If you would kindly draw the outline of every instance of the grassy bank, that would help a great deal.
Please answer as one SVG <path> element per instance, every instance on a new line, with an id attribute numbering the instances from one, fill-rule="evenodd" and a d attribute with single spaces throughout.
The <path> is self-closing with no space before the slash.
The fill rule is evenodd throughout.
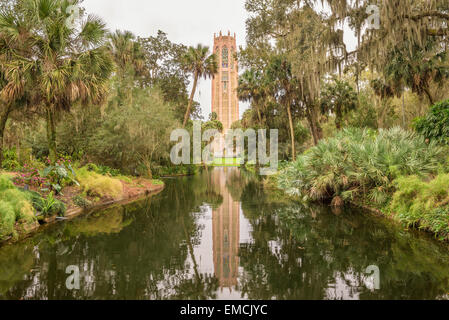
<path id="1" fill-rule="evenodd" d="M 77 168 L 72 167 L 68 161 L 60 160 L 57 164 L 40 169 L 26 165 L 15 172 L 0 172 L 0 242 L 11 238 L 17 239 L 37 229 L 39 225 L 55 221 L 55 217 L 64 217 L 90 208 L 138 197 L 154 191 L 160 190 L 165 186 L 162 181 L 121 175 L 117 172 L 105 172 L 104 167 L 100 168 L 93 164 Z"/>
<path id="2" fill-rule="evenodd" d="M 397 128 L 387 130 L 345 129 L 332 138 L 321 141 L 318 145 L 308 150 L 281 172 L 277 178 L 278 187 L 291 196 L 304 201 L 313 201 L 328 202 L 335 206 L 340 206 L 346 203 L 352 203 L 378 209 L 384 214 L 408 226 L 424 229 L 432 232 L 441 239 L 449 239 L 449 173 L 448 147 L 434 142 L 430 142 L 420 135 Z"/>

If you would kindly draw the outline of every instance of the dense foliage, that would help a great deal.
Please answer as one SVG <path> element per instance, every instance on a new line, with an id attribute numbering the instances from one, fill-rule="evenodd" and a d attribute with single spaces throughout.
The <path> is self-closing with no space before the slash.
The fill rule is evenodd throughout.
<path id="1" fill-rule="evenodd" d="M 279 180 L 280 187 L 290 194 L 307 198 L 311 200 L 323 200 L 340 198 L 347 201 L 356 199 L 365 198 L 379 205 L 385 204 L 389 194 L 394 188 L 393 181 L 397 178 L 404 175 L 416 175 L 424 177 L 437 171 L 445 156 L 444 149 L 434 143 L 426 144 L 425 139 L 414 133 L 397 128 L 386 130 L 381 130 L 377 133 L 367 129 L 344 129 L 334 137 L 321 141 L 317 146 L 310 149 L 301 156 L 281 173 Z"/>
<path id="2" fill-rule="evenodd" d="M 443 239 L 449 238 L 449 174 L 440 174 L 434 179 L 427 181 L 417 176 L 410 176 L 398 178 L 395 182 L 397 190 L 394 194 L 390 208 L 393 213 L 397 214 L 397 218 L 401 221 L 411 226 L 414 226 L 429 230 L 437 234 Z"/>
<path id="3" fill-rule="evenodd" d="M 363 204 L 380 209 L 386 214 L 391 213 L 395 219 L 408 225 L 432 231 L 445 240 L 449 234 L 449 183 L 447 162 L 447 147 L 440 146 L 437 142 L 427 143 L 423 136 L 397 128 L 377 131 L 363 129 L 345 129 L 332 138 L 321 141 L 317 146 L 310 149 L 283 170 L 277 178 L 279 188 L 292 196 L 308 201 L 332 201 L 332 205 L 339 206 L 345 203 Z"/>
<path id="4" fill-rule="evenodd" d="M 424 1 L 397 0 L 384 2 L 379 7 L 380 12 L 379 27 L 374 29 L 369 25 L 372 21 L 367 11 L 373 1 L 312 1 L 278 0 L 270 1 L 246 0 L 245 7 L 250 16 L 246 22 L 247 32 L 247 47 L 239 53 L 240 62 L 246 70 L 240 78 L 241 99 L 251 103 L 251 108 L 242 122 L 244 127 L 263 127 L 280 129 L 280 145 L 290 142 L 289 159 L 295 159 L 295 150 L 301 150 L 303 146 L 294 141 L 296 123 L 301 123 L 309 130 L 311 140 L 306 141 L 305 147 L 318 144 L 320 139 L 332 136 L 345 125 L 350 126 L 388 129 L 398 126 L 408 130 L 414 118 L 424 116 L 430 103 L 448 98 L 448 79 L 449 73 L 447 51 L 448 28 L 437 28 L 449 21 L 447 1 L 438 0 Z M 347 38 L 356 38 L 356 49 L 349 49 Z M 344 23 L 350 28 L 341 28 Z"/>
<path id="5" fill-rule="evenodd" d="M 22 222 L 27 223 L 35 221 L 34 209 L 26 194 L 15 187 L 11 180 L 6 175 L 0 175 L 0 240 L 15 233 L 15 226 L 16 222 Z"/>
<path id="6" fill-rule="evenodd" d="M 207 48 L 201 46 L 195 49 L 169 41 L 166 34 L 160 30 L 156 36 L 137 38 L 129 31 L 106 32 L 105 25 L 100 18 L 86 14 L 81 7 L 80 19 L 73 20 L 72 27 L 65 23 L 69 17 L 65 9 L 69 2 L 56 0 L 14 0 L 0 13 L 0 58 L 2 62 L 0 70 L 0 140 L 6 144 L 7 149 L 0 148 L 0 167 L 9 170 L 20 170 L 25 163 L 37 167 L 49 157 L 53 166 L 59 156 L 65 156 L 75 161 L 76 165 L 95 162 L 127 174 L 152 176 L 152 171 L 165 172 L 184 171 L 185 168 L 172 168 L 168 156 L 171 145 L 167 143 L 170 131 L 186 122 L 185 116 L 199 117 L 198 103 L 190 99 L 187 91 L 190 76 L 194 76 L 194 81 L 203 76 L 214 74 L 214 56 L 207 57 Z M 195 59 L 195 53 L 204 51 L 204 71 Z M 44 71 L 40 68 L 46 64 L 58 69 Z M 15 41 L 14 34 L 21 34 L 22 41 Z M 33 47 L 42 42 L 45 47 Z M 47 62 L 53 56 L 55 64 Z M 62 38 L 53 35 L 61 32 Z M 76 0 L 75 5 L 83 5 Z"/>
<path id="7" fill-rule="evenodd" d="M 449 143 L 449 100 L 445 100 L 431 107 L 429 113 L 425 117 L 419 118 L 415 120 L 414 125 L 415 130 L 425 137 L 431 140 L 440 142 L 440 143 L 448 145 Z"/>

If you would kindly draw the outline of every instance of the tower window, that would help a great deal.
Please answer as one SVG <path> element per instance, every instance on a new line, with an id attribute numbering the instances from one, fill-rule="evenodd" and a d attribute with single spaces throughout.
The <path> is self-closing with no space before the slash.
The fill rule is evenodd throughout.
<path id="1" fill-rule="evenodd" d="M 223 91 L 226 93 L 228 88 L 229 77 L 229 73 L 227 71 L 223 71 L 222 74 Z"/>
<path id="2" fill-rule="evenodd" d="M 225 45 L 222 50 L 222 66 L 223 68 L 227 68 L 229 64 L 229 52 L 227 47 Z"/>

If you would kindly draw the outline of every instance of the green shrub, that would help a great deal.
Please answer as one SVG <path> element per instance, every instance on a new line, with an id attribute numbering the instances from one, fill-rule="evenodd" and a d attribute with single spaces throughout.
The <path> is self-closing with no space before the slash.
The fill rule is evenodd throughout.
<path id="1" fill-rule="evenodd" d="M 56 200 L 50 211 L 50 215 L 56 215 L 61 217 L 65 216 L 66 211 L 67 211 L 66 205 L 62 202 L 58 200 Z"/>
<path id="2" fill-rule="evenodd" d="M 395 185 L 397 190 L 394 194 L 390 207 L 391 211 L 396 214 L 396 218 L 400 221 L 412 226 L 418 226 L 422 228 L 430 230 L 446 238 L 449 234 L 449 174 L 440 174 L 434 179 L 428 182 L 424 181 L 417 176 L 401 177 L 395 180 Z"/>
<path id="3" fill-rule="evenodd" d="M 0 239 L 2 239 L 10 235 L 14 232 L 14 226 L 16 219 L 15 213 L 13 208 L 11 204 L 3 200 L 0 200 Z"/>
<path id="4" fill-rule="evenodd" d="M 444 149 L 433 143 L 427 144 L 424 138 L 414 133 L 397 128 L 386 130 L 380 130 L 377 134 L 374 130 L 349 128 L 341 131 L 335 137 L 321 141 L 318 145 L 310 149 L 279 174 L 278 181 L 279 187 L 292 195 L 302 197 L 306 200 L 323 200 L 332 199 L 338 196 L 345 200 L 353 200 L 357 198 L 363 198 L 381 206 L 385 205 L 394 189 L 393 180 L 400 176 L 407 175 L 425 176 L 430 173 L 435 173 L 444 161 Z"/>
<path id="5" fill-rule="evenodd" d="M 77 175 L 80 185 L 84 192 L 91 196 L 96 197 L 101 197 L 120 198 L 123 194 L 123 186 L 120 180 L 113 178 L 101 175 L 93 171 L 90 171 L 88 167 L 84 167 L 76 171 Z"/>
<path id="6" fill-rule="evenodd" d="M 425 138 L 445 144 L 449 144 L 449 100 L 440 102 L 434 105 L 426 116 L 415 120 L 413 125 L 416 131 L 425 137 Z"/>
<path id="7" fill-rule="evenodd" d="M 13 189 L 16 187 L 14 185 L 8 176 L 4 175 L 0 175 L 0 192 L 2 192 L 6 190 Z"/>
<path id="8" fill-rule="evenodd" d="M 21 191 L 17 189 L 9 189 L 4 191 L 0 193 L 1 198 L 10 205 L 13 209 L 15 214 L 16 220 L 20 220 L 22 219 L 28 222 L 33 220 L 34 215 L 34 211 L 32 206 L 25 194 Z"/>
<path id="9" fill-rule="evenodd" d="M 57 194 L 61 193 L 63 187 L 67 185 L 80 185 L 76 179 L 76 174 L 71 164 L 71 160 L 68 160 L 64 158 L 60 158 L 55 165 L 51 165 L 46 168 L 42 171 L 42 177 L 47 178 L 51 187 Z"/>
<path id="10" fill-rule="evenodd" d="M 161 180 L 157 179 L 153 179 L 152 182 L 153 185 L 162 185 L 165 183 Z"/>
<path id="11" fill-rule="evenodd" d="M 122 176 L 121 172 L 119 169 L 115 169 L 108 166 L 103 165 L 99 165 L 91 163 L 90 163 L 87 165 L 86 166 L 89 171 L 92 171 L 101 175 L 109 176 L 113 177 L 117 177 Z"/>
<path id="12" fill-rule="evenodd" d="M 81 208 L 85 208 L 84 209 L 88 208 L 92 205 L 90 201 L 79 195 L 78 195 L 74 197 L 73 196 L 72 200 L 75 205 Z"/>
<path id="13" fill-rule="evenodd" d="M 107 166 L 98 165 L 98 171 L 95 171 L 98 173 L 104 175 L 108 175 L 114 177 L 120 176 L 121 174 L 120 170 L 111 168 Z"/>
<path id="14" fill-rule="evenodd" d="M 99 171 L 99 169 L 97 165 L 92 163 L 90 163 L 86 165 L 86 169 L 89 171 L 92 171 L 98 173 Z"/>
<path id="15" fill-rule="evenodd" d="M 15 148 L 11 149 L 4 149 L 3 152 L 3 157 L 2 168 L 8 171 L 12 171 L 16 170 L 20 168 L 20 165 L 18 157 Z"/>
<path id="16" fill-rule="evenodd" d="M 55 198 L 52 191 L 46 198 L 35 192 L 28 192 L 27 194 L 34 207 L 40 214 L 43 218 L 50 216 L 58 215 L 59 216 L 64 216 L 66 211 L 66 207 L 64 203 L 60 201 Z"/>
<path id="17" fill-rule="evenodd" d="M 36 221 L 36 218 L 34 214 L 34 209 L 27 194 L 16 188 L 8 177 L 4 175 L 0 175 L 0 238 L 4 238 L 14 233 L 14 226 L 16 222 L 22 222 L 27 223 Z"/>
<path id="18" fill-rule="evenodd" d="M 26 195 L 29 200 L 36 209 L 37 209 L 38 203 L 41 201 L 42 197 L 39 193 L 32 191 L 26 191 Z"/>

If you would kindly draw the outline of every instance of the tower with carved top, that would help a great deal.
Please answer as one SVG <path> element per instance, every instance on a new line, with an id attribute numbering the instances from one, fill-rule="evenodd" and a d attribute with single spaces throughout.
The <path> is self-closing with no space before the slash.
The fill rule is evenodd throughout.
<path id="1" fill-rule="evenodd" d="M 239 102 L 237 94 L 238 78 L 238 64 L 236 60 L 236 54 L 237 50 L 236 41 L 236 35 L 232 36 L 229 31 L 227 36 L 225 36 L 220 32 L 218 37 L 214 33 L 214 46 L 213 53 L 217 56 L 218 66 L 218 71 L 213 78 L 212 83 L 212 112 L 216 113 L 219 121 L 223 124 L 224 134 L 229 129 L 234 122 L 239 120 Z"/>

